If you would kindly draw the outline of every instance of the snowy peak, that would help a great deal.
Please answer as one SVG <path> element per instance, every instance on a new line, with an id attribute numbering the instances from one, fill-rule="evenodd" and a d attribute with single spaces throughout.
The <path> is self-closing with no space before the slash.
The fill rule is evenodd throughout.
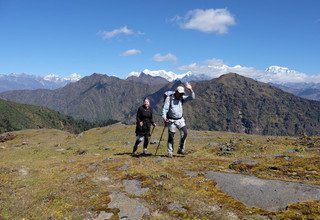
<path id="1" fill-rule="evenodd" d="M 163 70 L 154 70 L 154 71 L 146 69 L 141 72 L 133 72 L 129 73 L 128 77 L 126 78 L 132 77 L 130 76 L 140 77 L 141 73 L 145 73 L 143 74 L 148 75 L 154 77 L 161 77 L 165 79 L 170 82 L 171 82 L 178 79 L 182 79 L 184 77 L 188 75 L 188 73 L 182 74 L 175 74 L 174 72 L 168 71 L 170 72 Z"/>
<path id="2" fill-rule="evenodd" d="M 0 74 L 0 92 L 8 91 L 13 90 L 23 90 L 28 89 L 26 90 L 43 89 L 55 89 L 60 88 L 71 82 L 75 82 L 79 80 L 81 77 L 79 74 L 75 73 L 67 77 L 59 77 L 58 75 L 52 74 L 42 77 L 41 76 L 29 75 L 24 73 L 20 74 L 13 73 L 9 74 Z"/>
<path id="3" fill-rule="evenodd" d="M 78 81 L 82 78 L 81 77 L 79 74 L 75 73 L 72 74 L 68 77 L 61 77 L 57 75 L 53 74 L 46 75 L 43 79 L 48 81 L 55 82 L 65 82 L 63 81 L 74 82 Z"/>

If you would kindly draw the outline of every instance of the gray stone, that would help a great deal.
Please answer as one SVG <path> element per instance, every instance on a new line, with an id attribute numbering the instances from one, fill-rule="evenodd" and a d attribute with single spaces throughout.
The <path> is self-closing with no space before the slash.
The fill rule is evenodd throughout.
<path id="1" fill-rule="evenodd" d="M 186 175 L 190 177 L 190 178 L 195 177 L 197 177 L 199 173 L 198 172 L 190 171 L 186 171 Z"/>
<path id="2" fill-rule="evenodd" d="M 102 211 L 98 214 L 100 215 L 96 218 L 94 219 L 97 220 L 107 220 L 111 219 L 111 218 L 113 215 L 113 213 L 108 213 L 104 211 Z"/>
<path id="3" fill-rule="evenodd" d="M 118 168 L 118 171 L 124 171 L 128 170 L 129 166 L 128 162 L 127 164 L 126 162 L 124 165 Z"/>
<path id="4" fill-rule="evenodd" d="M 222 173 L 210 171 L 205 174 L 205 178 L 213 180 L 218 183 L 217 185 L 222 191 L 240 201 L 248 206 L 261 208 L 270 211 L 274 211 L 283 210 L 287 207 L 289 203 L 295 203 L 313 200 L 320 200 L 320 186 L 316 185 L 298 183 L 275 180 L 270 180 L 260 179 L 256 177 L 239 174 Z"/>
<path id="5" fill-rule="evenodd" d="M 90 163 L 88 167 L 87 168 L 88 172 L 93 172 L 97 170 L 98 168 L 98 164 L 94 163 Z"/>
<path id="6" fill-rule="evenodd" d="M 183 206 L 177 203 L 173 202 L 174 203 L 171 203 L 167 206 L 170 211 L 175 211 L 185 213 L 187 210 L 186 209 L 182 207 Z"/>
<path id="7" fill-rule="evenodd" d="M 236 160 L 230 165 L 244 165 L 252 167 L 258 165 L 258 162 L 255 160 L 243 159 L 239 159 L 241 160 Z"/>
<path id="8" fill-rule="evenodd" d="M 212 142 L 208 144 L 207 147 L 212 148 L 219 147 L 220 144 L 215 142 Z"/>
<path id="9" fill-rule="evenodd" d="M 117 192 L 115 192 L 110 195 L 111 201 L 108 206 L 108 208 L 116 208 L 120 210 L 121 211 L 117 214 L 119 215 L 119 219 L 143 219 L 144 215 L 149 215 L 149 209 L 142 204 L 138 200 L 130 198 L 123 193 Z"/>
<path id="10" fill-rule="evenodd" d="M 10 133 L 3 133 L 5 134 L 1 134 L 0 137 L 0 142 L 5 142 L 11 140 L 13 140 L 16 136 L 14 134 Z"/>
<path id="11" fill-rule="evenodd" d="M 125 180 L 124 179 L 123 184 L 125 187 L 125 191 L 128 193 L 132 194 L 136 196 L 140 196 L 149 191 L 149 188 L 141 188 L 141 182 L 137 180 Z"/>
<path id="12" fill-rule="evenodd" d="M 159 142 L 159 140 L 152 140 L 151 139 L 150 144 L 158 144 Z"/>

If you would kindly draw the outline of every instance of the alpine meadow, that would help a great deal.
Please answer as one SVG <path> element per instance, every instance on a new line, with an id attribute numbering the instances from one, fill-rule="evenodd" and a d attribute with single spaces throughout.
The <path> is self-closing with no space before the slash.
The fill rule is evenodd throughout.
<path id="1" fill-rule="evenodd" d="M 313 0 L 297 1 L 288 0 L 246 1 L 214 0 L 111 0 L 105 1 L 51 0 L 0 0 L 0 220 L 230 220 L 320 220 L 320 13 L 320 1 Z"/>

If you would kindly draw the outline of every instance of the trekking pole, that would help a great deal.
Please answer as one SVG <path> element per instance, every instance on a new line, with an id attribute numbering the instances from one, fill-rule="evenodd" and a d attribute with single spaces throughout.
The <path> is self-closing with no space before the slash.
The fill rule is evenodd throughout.
<path id="1" fill-rule="evenodd" d="M 148 145 L 146 146 L 149 146 L 151 139 L 151 137 L 155 128 L 155 126 L 153 126 L 152 130 L 149 137 Z"/>
<path id="2" fill-rule="evenodd" d="M 166 127 L 166 124 L 165 124 L 160 137 L 158 145 L 156 149 L 155 156 L 157 153 L 158 149 L 160 145 L 161 140 L 163 136 L 164 131 Z"/>

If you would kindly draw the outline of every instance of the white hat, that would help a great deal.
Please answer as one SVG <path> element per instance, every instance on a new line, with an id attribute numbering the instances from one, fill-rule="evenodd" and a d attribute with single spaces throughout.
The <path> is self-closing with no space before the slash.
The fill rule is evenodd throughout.
<path id="1" fill-rule="evenodd" d="M 176 89 L 177 92 L 183 94 L 185 93 L 185 90 L 183 86 L 178 86 Z"/>

